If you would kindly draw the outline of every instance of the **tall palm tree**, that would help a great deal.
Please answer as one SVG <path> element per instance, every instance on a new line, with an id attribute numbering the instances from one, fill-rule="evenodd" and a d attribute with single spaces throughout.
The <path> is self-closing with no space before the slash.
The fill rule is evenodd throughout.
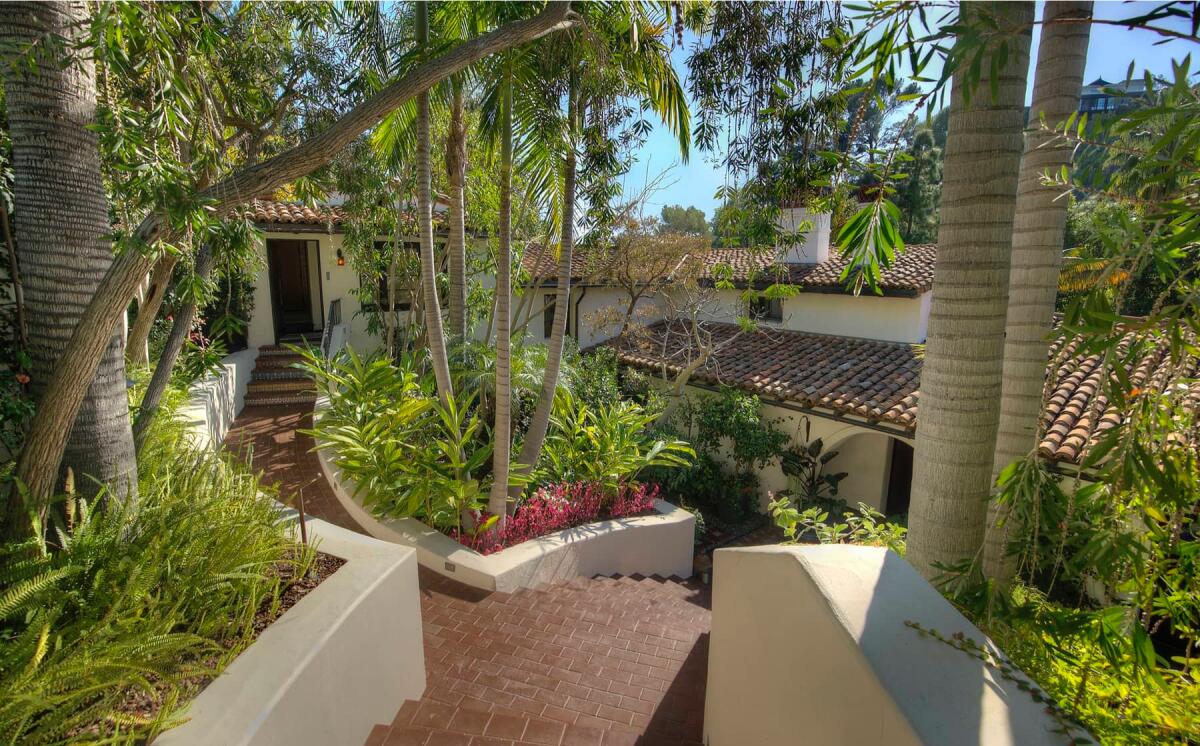
<path id="1" fill-rule="evenodd" d="M 920 395 L 920 421 L 916 436 L 907 558 L 928 578 L 939 574 L 937 567 L 977 558 L 982 546 L 999 414 L 1009 267 L 1018 174 L 1023 146 L 1024 101 L 1033 10 L 1033 2 L 962 3 L 960 13 L 964 24 L 978 24 L 982 14 L 990 14 L 1003 34 L 1006 55 L 994 38 L 989 40 L 980 67 L 962 63 L 954 70 L 933 294 Z M 978 86 L 968 95 L 972 67 L 980 74 Z M 960 37 L 956 44 L 961 53 L 968 37 Z"/>
<path id="2" fill-rule="evenodd" d="M 92 130 L 96 108 L 95 68 L 91 56 L 74 51 L 87 32 L 89 17 L 85 2 L 17 2 L 0 4 L 0 52 L 12 147 L 14 222 L 20 255 L 35 395 L 45 403 L 48 385 L 89 302 L 113 261 L 106 197 L 101 176 L 97 135 Z M 73 418 L 61 464 L 74 470 L 76 486 L 85 494 L 94 493 L 100 484 L 112 485 L 111 495 L 122 499 L 136 495 L 136 464 L 129 418 L 122 338 L 112 325 L 105 330 L 106 348 L 77 413 Z M 11 501 L 7 524 L 16 530 L 23 524 L 24 514 L 15 495 Z M 52 474 L 58 471 L 59 461 L 42 465 Z M 25 54 L 32 54 L 34 64 L 22 64 Z"/>
<path id="3" fill-rule="evenodd" d="M 457 345 L 462 345 L 466 337 L 466 268 L 465 227 L 465 187 L 467 164 L 467 139 L 464 82 L 459 75 L 451 80 L 450 116 L 446 142 L 446 164 L 448 180 L 448 239 L 447 244 L 450 294 L 448 298 L 450 335 Z"/>
<path id="4" fill-rule="evenodd" d="M 493 483 L 490 490 L 488 511 L 498 519 L 494 530 L 502 530 L 506 520 L 511 444 L 511 402 L 512 398 L 510 364 L 511 360 L 511 205 L 513 160 L 512 87 L 511 62 L 506 59 L 501 106 L 500 183 L 496 284 L 496 336 L 494 441 L 493 460 Z"/>
<path id="5" fill-rule="evenodd" d="M 1090 33 L 1090 23 L 1055 23 L 1062 19 L 1090 19 L 1093 2 L 1053 0 L 1045 4 L 1031 110 L 1031 127 L 1027 133 L 1016 201 L 1004 353 L 1000 417 L 993 461 L 993 478 L 1011 463 L 1027 455 L 1036 445 L 1042 409 L 1048 345 L 1057 292 L 1068 206 L 1058 187 L 1041 183 L 1044 173 L 1056 174 L 1071 162 L 1072 145 L 1038 125 L 1041 116 L 1051 128 L 1067 120 L 1078 108 Z M 1007 553 L 1009 505 L 994 500 L 990 503 L 983 566 L 986 576 L 1005 586 L 1016 572 L 1016 557 Z"/>
<path id="6" fill-rule="evenodd" d="M 659 37 L 662 27 L 648 21 L 645 16 L 651 9 L 647 3 L 632 3 L 627 6 L 599 8 L 588 6 L 590 35 L 566 35 L 562 39 L 581 45 L 588 40 L 595 48 L 567 48 L 568 100 L 567 135 L 562 154 L 561 237 L 551 335 L 548 346 L 544 378 L 518 461 L 524 471 L 532 470 L 538 461 L 546 435 L 560 373 L 569 311 L 574 242 L 576 189 L 576 155 L 582 122 L 582 111 L 587 105 L 589 85 L 580 78 L 579 53 L 589 51 L 607 63 L 587 66 L 601 71 L 592 74 L 609 78 L 590 89 L 594 95 L 633 95 L 641 98 L 645 107 L 655 111 L 678 139 L 682 160 L 687 161 L 690 145 L 690 115 L 682 86 L 670 62 L 669 49 Z M 601 87 L 605 93 L 597 94 L 595 89 Z M 630 27 L 639 31 L 631 35 Z"/>
<path id="7" fill-rule="evenodd" d="M 429 92 L 423 89 L 416 97 L 417 181 L 417 218 L 421 257 L 421 282 L 430 355 L 438 391 L 443 403 L 448 403 L 454 396 L 445 342 L 440 305 L 437 292 L 432 220 L 432 196 L 429 115 Z M 416 40 L 419 48 L 424 51 L 429 45 L 428 4 L 419 1 L 415 7 Z"/>

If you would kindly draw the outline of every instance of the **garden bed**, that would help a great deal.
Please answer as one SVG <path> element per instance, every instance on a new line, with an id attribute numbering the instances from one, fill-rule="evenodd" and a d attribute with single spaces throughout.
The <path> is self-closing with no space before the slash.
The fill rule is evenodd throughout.
<path id="1" fill-rule="evenodd" d="M 345 483 L 330 451 L 323 449 L 317 452 L 325 475 L 340 503 L 365 530 L 378 539 L 415 548 L 420 565 L 477 588 L 509 592 L 522 588 L 580 576 L 634 574 L 687 577 L 691 576 L 694 536 L 694 515 L 663 500 L 654 500 L 651 514 L 609 519 L 553 532 L 486 555 L 467 547 L 451 537 L 413 518 L 381 519 L 370 513 L 354 496 L 353 485 Z"/>
<path id="2" fill-rule="evenodd" d="M 160 735 L 156 745 L 231 744 L 355 743 L 364 741 L 374 723 L 389 721 L 398 702 L 419 698 L 426 687 L 415 552 L 383 542 L 310 518 L 308 524 L 310 538 L 319 540 L 322 551 L 345 564 L 267 625 L 256 640 L 195 698 L 185 713 L 189 721 Z"/>

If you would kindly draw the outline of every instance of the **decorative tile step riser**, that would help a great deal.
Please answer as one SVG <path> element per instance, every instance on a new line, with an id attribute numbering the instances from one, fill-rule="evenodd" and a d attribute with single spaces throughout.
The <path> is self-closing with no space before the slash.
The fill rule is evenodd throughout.
<path id="1" fill-rule="evenodd" d="M 290 367 L 302 362 L 302 358 L 296 356 L 278 355 L 272 355 L 265 358 L 261 357 L 256 361 L 256 368 L 283 368 Z"/>
<path id="2" fill-rule="evenodd" d="M 297 404 L 313 404 L 316 400 L 316 395 L 311 396 L 286 396 L 270 397 L 266 396 L 256 397 L 247 396 L 244 403 L 245 407 L 260 406 L 273 406 Z"/>
<path id="3" fill-rule="evenodd" d="M 272 369 L 267 369 L 257 368 L 252 373 L 251 381 L 257 381 L 300 380 L 309 380 L 309 376 L 303 371 L 294 368 Z"/>
<path id="4" fill-rule="evenodd" d="M 314 383 L 307 379 L 284 379 L 280 380 L 251 380 L 247 386 L 247 394 L 258 394 L 272 392 L 315 393 L 316 389 Z"/>

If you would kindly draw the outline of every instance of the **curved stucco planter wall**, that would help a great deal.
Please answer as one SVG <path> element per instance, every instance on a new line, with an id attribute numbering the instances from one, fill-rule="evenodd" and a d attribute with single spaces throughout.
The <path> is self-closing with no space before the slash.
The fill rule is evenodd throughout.
<path id="1" fill-rule="evenodd" d="M 910 620 L 948 637 L 959 632 L 998 653 L 994 645 L 899 556 L 882 548 L 830 545 L 801 547 L 783 546 L 717 550 L 714 557 L 713 601 L 704 731 L 707 746 L 783 746 L 800 742 L 836 746 L 957 746 L 1056 746 L 1067 742 L 1041 704 L 973 656 L 918 633 L 905 623 Z"/>
<path id="2" fill-rule="evenodd" d="M 384 542 L 311 518 L 307 529 L 322 551 L 347 560 L 344 565 L 275 621 L 193 700 L 185 714 L 188 721 L 155 739 L 156 746 L 276 746 L 314 744 L 363 743 L 374 724 L 391 720 L 401 702 L 423 696 L 425 677 L 416 554 L 412 549 Z"/>
<path id="3" fill-rule="evenodd" d="M 420 565 L 477 588 L 506 592 L 579 576 L 630 574 L 691 577 L 695 520 L 693 514 L 664 501 L 656 501 L 655 515 L 609 520 L 557 532 L 485 556 L 467 548 L 442 533 L 414 519 L 377 519 L 353 497 L 353 486 L 342 477 L 329 450 L 318 451 L 321 467 L 337 498 L 356 521 L 373 537 L 414 548 Z"/>

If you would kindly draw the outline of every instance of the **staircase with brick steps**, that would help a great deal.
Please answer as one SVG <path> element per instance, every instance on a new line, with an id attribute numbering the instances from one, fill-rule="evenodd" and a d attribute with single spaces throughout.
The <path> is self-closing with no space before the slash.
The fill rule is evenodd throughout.
<path id="1" fill-rule="evenodd" d="M 316 392 L 312 379 L 303 371 L 292 366 L 301 361 L 300 355 L 282 346 L 269 345 L 260 347 L 254 370 L 247 385 L 245 407 L 285 405 L 290 404 L 313 404 L 316 400 Z"/>
<path id="2" fill-rule="evenodd" d="M 422 568 L 420 576 L 427 684 L 422 700 L 403 702 L 393 722 L 375 726 L 367 741 L 368 746 L 463 745 L 613 746 L 631 744 L 678 746 L 701 744 L 711 602 L 708 589 L 700 582 L 640 576 L 581 578 L 506 594 L 471 588 Z"/>

